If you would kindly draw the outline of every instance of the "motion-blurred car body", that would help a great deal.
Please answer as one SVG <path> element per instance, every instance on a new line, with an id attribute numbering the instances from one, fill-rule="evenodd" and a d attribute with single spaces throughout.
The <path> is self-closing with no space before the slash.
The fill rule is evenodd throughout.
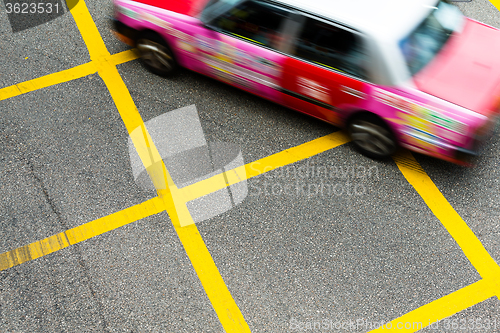
<path id="1" fill-rule="evenodd" d="M 455 6 L 444 1 L 428 0 L 328 0 L 169 0 L 115 0 L 116 31 L 138 49 L 147 68 L 160 75 L 169 75 L 178 65 L 212 77 L 283 105 L 347 129 L 358 149 L 366 155 L 377 158 L 391 155 L 398 146 L 460 164 L 467 164 L 477 151 L 479 145 L 494 129 L 500 109 L 500 31 L 491 27 L 463 16 Z"/>

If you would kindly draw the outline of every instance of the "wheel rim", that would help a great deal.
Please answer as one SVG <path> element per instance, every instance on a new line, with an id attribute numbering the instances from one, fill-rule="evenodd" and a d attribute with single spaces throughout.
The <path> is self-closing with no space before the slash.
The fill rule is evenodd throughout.
<path id="1" fill-rule="evenodd" d="M 156 69 L 164 71 L 170 71 L 173 67 L 173 59 L 168 49 L 164 46 L 160 44 L 150 40 L 142 39 L 137 42 L 137 48 L 139 51 L 144 62 L 149 66 Z"/>
<path id="2" fill-rule="evenodd" d="M 382 126 L 376 124 L 365 120 L 354 120 L 350 127 L 350 134 L 352 139 L 358 146 L 372 154 L 379 156 L 387 156 L 393 153 L 395 146 L 394 142 L 389 131 Z"/>

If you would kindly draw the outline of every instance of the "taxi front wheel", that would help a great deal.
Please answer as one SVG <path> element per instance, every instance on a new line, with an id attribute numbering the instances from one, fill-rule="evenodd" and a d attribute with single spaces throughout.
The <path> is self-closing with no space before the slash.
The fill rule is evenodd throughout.
<path id="1" fill-rule="evenodd" d="M 396 151 L 397 147 L 396 141 L 391 131 L 382 119 L 375 115 L 370 113 L 363 113 L 354 116 L 347 124 L 347 130 L 353 142 L 358 150 L 363 154 L 371 158 L 376 158 L 381 159 L 391 156 Z"/>
<path id="2" fill-rule="evenodd" d="M 136 47 L 138 50 L 144 65 L 150 72 L 162 76 L 168 76 L 173 74 L 177 69 L 177 64 L 171 50 L 164 39 L 159 35 L 153 32 L 148 31 L 148 32 L 143 33 L 136 39 Z"/>

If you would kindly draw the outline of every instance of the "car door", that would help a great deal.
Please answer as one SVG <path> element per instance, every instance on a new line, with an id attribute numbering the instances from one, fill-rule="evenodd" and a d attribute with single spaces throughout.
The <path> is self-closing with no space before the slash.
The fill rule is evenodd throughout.
<path id="1" fill-rule="evenodd" d="M 198 36 L 198 54 L 203 65 L 200 71 L 218 79 L 259 95 L 276 101 L 280 100 L 279 84 L 282 78 L 283 63 L 287 57 L 283 54 L 276 51 L 281 39 L 281 32 L 286 21 L 289 11 L 277 6 L 264 2 L 251 0 L 238 3 L 237 5 L 225 10 L 221 10 L 211 17 L 206 18 L 205 26 L 208 28 L 203 36 Z"/>
<path id="2" fill-rule="evenodd" d="M 359 34 L 343 26 L 306 15 L 296 14 L 295 21 L 299 23 L 300 27 L 295 35 L 287 53 L 289 54 L 284 64 L 282 81 L 280 84 L 284 93 L 284 104 L 290 107 L 304 112 L 334 124 L 341 125 L 343 118 L 341 112 L 349 110 L 362 108 L 368 88 L 366 81 L 366 66 L 367 56 L 363 49 L 363 39 Z"/>

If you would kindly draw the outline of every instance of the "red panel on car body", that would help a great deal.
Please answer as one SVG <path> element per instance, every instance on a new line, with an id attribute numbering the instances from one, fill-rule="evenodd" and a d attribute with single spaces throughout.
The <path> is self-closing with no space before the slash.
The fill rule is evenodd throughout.
<path id="1" fill-rule="evenodd" d="M 168 10 L 182 14 L 191 16 L 195 16 L 200 13 L 203 8 L 208 1 L 209 0 L 137 0 L 137 2 L 143 3 L 149 5 Z"/>

